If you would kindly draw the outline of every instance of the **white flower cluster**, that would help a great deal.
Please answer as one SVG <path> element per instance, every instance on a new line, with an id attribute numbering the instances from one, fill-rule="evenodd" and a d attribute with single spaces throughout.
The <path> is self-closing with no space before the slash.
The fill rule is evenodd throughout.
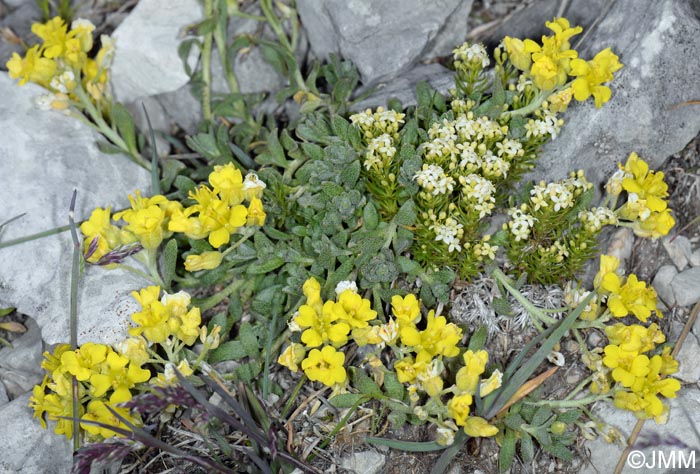
<path id="1" fill-rule="evenodd" d="M 391 110 L 386 110 L 382 107 L 378 107 L 374 113 L 370 108 L 364 111 L 350 116 L 351 123 L 359 127 L 367 141 L 384 134 L 388 134 L 395 138 L 397 137 L 400 126 L 404 123 L 405 114 Z"/>
<path id="2" fill-rule="evenodd" d="M 343 280 L 336 285 L 335 292 L 337 296 L 340 296 L 344 291 L 349 290 L 354 293 L 358 293 L 358 288 L 355 282 L 350 280 Z"/>
<path id="3" fill-rule="evenodd" d="M 496 188 L 490 180 L 476 174 L 470 174 L 466 176 L 461 176 L 459 180 L 462 187 L 462 193 L 463 199 L 469 200 L 471 205 L 479 212 L 479 217 L 482 218 L 490 214 L 495 205 L 495 196 Z"/>
<path id="4" fill-rule="evenodd" d="M 489 260 L 495 260 L 495 255 L 498 249 L 498 246 L 492 245 L 489 243 L 490 235 L 485 235 L 481 242 L 477 242 L 473 247 L 473 253 L 479 261 L 483 261 L 485 258 Z"/>
<path id="5" fill-rule="evenodd" d="M 454 187 L 455 180 L 446 174 L 442 167 L 435 165 L 430 165 L 424 164 L 423 169 L 415 174 L 414 178 L 421 187 L 433 195 L 452 193 Z"/>
<path id="6" fill-rule="evenodd" d="M 485 176 L 492 179 L 505 178 L 510 168 L 510 163 L 499 156 L 495 155 L 488 149 L 482 158 L 482 171 Z"/>
<path id="7" fill-rule="evenodd" d="M 467 41 L 463 45 L 453 50 L 454 58 L 456 62 L 460 62 L 466 64 L 478 65 L 482 68 L 488 67 L 490 63 L 490 60 L 484 45 L 480 43 L 470 45 Z"/>
<path id="8" fill-rule="evenodd" d="M 565 209 L 573 207 L 575 203 L 575 199 L 582 193 L 592 187 L 592 184 L 586 180 L 582 170 L 575 173 L 572 172 L 570 177 L 560 181 L 546 184 L 542 181 L 531 190 L 531 196 L 530 200 L 533 210 L 537 211 L 543 208 L 549 208 L 556 212 Z"/>
<path id="9" fill-rule="evenodd" d="M 565 245 L 564 245 L 557 239 L 550 247 L 538 246 L 538 253 L 543 256 L 548 255 L 553 256 L 556 262 L 562 262 L 565 258 L 569 256 L 569 252 Z"/>
<path id="10" fill-rule="evenodd" d="M 441 241 L 448 246 L 448 252 L 461 251 L 462 249 L 460 242 L 463 235 L 463 225 L 457 222 L 454 218 L 448 217 L 443 224 L 435 224 L 430 226 L 430 229 L 436 233 L 435 241 Z"/>
<path id="11" fill-rule="evenodd" d="M 600 207 L 594 208 L 588 211 L 583 211 L 579 213 L 578 217 L 585 229 L 591 233 L 598 233 L 604 226 L 617 224 L 617 218 L 612 210 L 606 207 Z"/>
<path id="12" fill-rule="evenodd" d="M 507 211 L 511 219 L 507 224 L 507 227 L 515 237 L 515 241 L 527 240 L 534 225 L 535 219 L 520 208 L 512 208 Z"/>
<path id="13" fill-rule="evenodd" d="M 382 163 L 389 163 L 395 155 L 397 150 L 394 145 L 394 141 L 390 135 L 386 133 L 370 140 L 367 146 L 367 151 L 365 155 L 364 168 L 369 170 L 373 167 L 380 169 L 382 169 Z"/>
<path id="14" fill-rule="evenodd" d="M 548 134 L 553 140 L 557 137 L 563 124 L 563 120 L 557 119 L 556 114 L 548 110 L 545 110 L 541 119 L 530 119 L 526 125 L 525 123 L 526 136 L 527 138 L 534 137 L 546 137 Z"/>

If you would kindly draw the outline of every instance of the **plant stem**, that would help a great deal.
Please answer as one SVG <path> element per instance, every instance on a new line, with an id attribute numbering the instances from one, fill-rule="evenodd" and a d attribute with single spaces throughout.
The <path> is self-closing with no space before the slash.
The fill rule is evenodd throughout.
<path id="1" fill-rule="evenodd" d="M 200 302 L 196 304 L 200 309 L 201 311 L 205 311 L 215 306 L 225 299 L 225 298 L 239 289 L 246 281 L 239 279 L 235 280 L 225 288 L 219 292 L 206 298 Z"/>
<path id="2" fill-rule="evenodd" d="M 517 289 L 510 285 L 510 280 L 500 269 L 496 269 L 492 274 L 508 291 L 528 312 L 531 316 L 531 320 L 536 328 L 541 332 L 543 331 L 540 321 L 550 325 L 556 324 L 558 321 L 544 314 L 540 309 L 536 307 L 521 293 Z"/>
<path id="3" fill-rule="evenodd" d="M 78 287 L 80 272 L 80 264 L 81 248 L 74 217 L 75 207 L 77 195 L 77 190 L 74 189 L 70 203 L 69 214 L 69 224 L 73 246 L 70 294 L 70 342 L 72 351 L 76 351 L 78 346 L 77 341 L 77 309 Z M 75 453 L 80 447 L 80 441 L 79 432 L 80 426 L 78 421 L 79 411 L 79 390 L 78 381 L 75 376 L 72 376 L 72 404 L 73 432 L 73 449 Z"/>
<path id="4" fill-rule="evenodd" d="M 559 400 L 542 400 L 535 402 L 527 402 L 528 404 L 536 406 L 548 406 L 552 408 L 572 408 L 590 404 L 611 397 L 611 394 L 607 393 L 608 394 L 602 394 L 592 395 L 573 400 L 569 399 Z"/>
<path id="5" fill-rule="evenodd" d="M 530 114 L 540 107 L 546 96 L 545 97 L 546 92 L 541 91 L 539 95 L 534 98 L 529 104 L 516 110 L 505 112 L 512 117 Z M 554 92 L 552 91 L 550 94 Z"/>
<path id="6" fill-rule="evenodd" d="M 202 51 L 202 78 L 203 82 L 202 97 L 202 104 L 203 116 L 206 121 L 211 121 L 212 116 L 211 107 L 211 63 L 213 36 L 213 32 L 208 32 L 205 36 Z M 206 19 L 211 19 L 213 16 L 213 0 L 204 0 L 204 15 Z"/>

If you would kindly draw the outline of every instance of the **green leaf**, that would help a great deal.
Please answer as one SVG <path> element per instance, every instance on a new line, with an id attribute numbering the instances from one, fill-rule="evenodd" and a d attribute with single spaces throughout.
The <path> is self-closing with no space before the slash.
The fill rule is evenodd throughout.
<path id="1" fill-rule="evenodd" d="M 390 439 L 373 437 L 366 437 L 364 442 L 380 446 L 386 446 L 390 448 L 411 452 L 429 452 L 442 450 L 446 447 L 440 445 L 436 442 L 411 442 L 394 439 Z"/>
<path id="2" fill-rule="evenodd" d="M 233 323 L 233 319 L 228 316 L 227 312 L 222 312 L 215 314 L 207 324 L 207 329 L 209 334 L 217 326 L 221 326 L 221 334 L 227 334 L 230 330 Z"/>
<path id="3" fill-rule="evenodd" d="M 477 329 L 471 337 L 469 341 L 468 350 L 477 351 L 483 349 L 485 345 L 487 338 L 487 330 L 486 326 L 482 325 Z"/>
<path id="4" fill-rule="evenodd" d="M 382 392 L 380 388 L 370 377 L 365 374 L 362 370 L 356 369 L 353 374 L 354 384 L 357 389 L 363 394 L 376 398 L 382 397 Z"/>
<path id="5" fill-rule="evenodd" d="M 351 408 L 361 404 L 370 399 L 370 398 L 363 394 L 343 393 L 345 394 L 339 394 L 329 399 L 330 404 L 336 408 L 343 409 L 347 408 Z"/>
<path id="6" fill-rule="evenodd" d="M 563 445 L 558 443 L 554 443 L 549 445 L 543 445 L 542 448 L 554 456 L 565 461 L 570 461 L 573 459 L 573 455 L 571 451 Z"/>
<path id="7" fill-rule="evenodd" d="M 191 149 L 199 153 L 209 160 L 214 160 L 220 157 L 221 153 L 218 147 L 216 137 L 208 133 L 199 133 L 195 135 L 186 137 L 186 143 Z"/>
<path id="8" fill-rule="evenodd" d="M 393 429 L 398 429 L 405 425 L 407 421 L 407 414 L 400 412 L 394 411 L 389 413 L 387 417 L 388 420 L 391 424 Z"/>
<path id="9" fill-rule="evenodd" d="M 509 469 L 513 461 L 515 453 L 516 439 L 515 431 L 510 429 L 506 429 L 499 455 L 499 468 L 500 472 L 504 472 Z"/>
<path id="10" fill-rule="evenodd" d="M 180 191 L 181 195 L 185 198 L 188 196 L 189 192 L 196 188 L 196 184 L 193 180 L 188 177 L 182 175 L 178 175 L 175 179 L 174 184 L 176 188 Z"/>
<path id="11" fill-rule="evenodd" d="M 379 221 L 379 215 L 375 206 L 371 200 L 365 206 L 363 210 L 363 215 L 364 225 L 363 227 L 367 230 L 373 230 L 377 228 Z"/>
<path id="12" fill-rule="evenodd" d="M 13 307 L 10 307 L 6 308 L 0 309 L 0 317 L 3 317 L 15 311 L 15 308 Z"/>
<path id="13" fill-rule="evenodd" d="M 572 409 L 559 414 L 556 419 L 556 420 L 564 423 L 568 425 L 572 423 L 580 418 L 582 414 L 581 410 L 577 409 Z"/>
<path id="14" fill-rule="evenodd" d="M 163 160 L 161 168 L 162 174 L 162 178 L 160 184 L 162 190 L 167 193 L 173 185 L 178 173 L 186 167 L 181 161 L 175 160 Z"/>
<path id="15" fill-rule="evenodd" d="M 530 463 L 534 458 L 534 444 L 532 438 L 529 434 L 525 432 L 521 432 L 520 446 L 520 450 L 522 458 L 525 463 Z"/>
<path id="16" fill-rule="evenodd" d="M 208 358 L 210 363 L 214 363 L 229 360 L 238 360 L 247 356 L 246 350 L 240 340 L 233 340 L 222 343 L 218 348 L 211 351 Z"/>
<path id="17" fill-rule="evenodd" d="M 330 122 L 333 133 L 344 141 L 347 141 L 348 137 L 348 128 L 350 127 L 350 123 L 340 115 L 333 115 Z"/>
<path id="18" fill-rule="evenodd" d="M 552 440 L 546 427 L 541 426 L 539 427 L 532 428 L 527 431 L 538 441 L 538 443 L 543 447 L 544 447 L 552 444 Z"/>
<path id="19" fill-rule="evenodd" d="M 403 400 L 405 393 L 404 385 L 398 381 L 396 373 L 391 371 L 385 371 L 384 382 L 384 388 L 387 395 L 392 398 L 398 400 Z"/>
<path id="20" fill-rule="evenodd" d="M 396 262 L 401 272 L 406 274 L 410 276 L 415 276 L 421 271 L 421 267 L 419 263 L 407 257 L 403 256 L 399 256 L 396 258 Z"/>
<path id="21" fill-rule="evenodd" d="M 261 373 L 262 369 L 262 365 L 260 361 L 255 360 L 248 362 L 241 365 L 234 370 L 238 379 L 243 382 L 253 382 L 256 378 Z"/>
<path id="22" fill-rule="evenodd" d="M 253 263 L 249 265 L 247 269 L 247 273 L 251 275 L 266 274 L 280 267 L 285 264 L 285 260 L 281 257 L 277 256 L 273 256 L 273 257 L 261 263 Z"/>
<path id="23" fill-rule="evenodd" d="M 117 154 L 121 154 L 124 152 L 122 149 L 111 143 L 98 141 L 96 144 L 99 151 L 103 153 L 112 155 Z"/>
<path id="24" fill-rule="evenodd" d="M 130 114 L 125 107 L 118 102 L 114 101 L 112 107 L 111 116 L 119 134 L 124 140 L 128 148 L 131 153 L 138 153 L 136 142 L 135 124 Z"/>
<path id="25" fill-rule="evenodd" d="M 163 254 L 163 282 L 166 288 L 170 288 L 173 277 L 175 276 L 178 253 L 178 245 L 176 240 L 173 238 L 166 243 Z"/>
<path id="26" fill-rule="evenodd" d="M 359 178 L 361 170 L 361 166 L 359 161 L 354 161 L 343 169 L 340 174 L 340 178 L 342 183 L 348 188 L 354 188 Z"/>
<path id="27" fill-rule="evenodd" d="M 534 426 L 540 426 L 544 424 L 553 414 L 552 409 L 548 407 L 543 405 L 538 408 L 533 416 L 530 424 Z"/>
<path id="28" fill-rule="evenodd" d="M 391 399 L 385 398 L 380 400 L 390 411 L 395 412 L 403 413 L 408 415 L 414 413 L 411 407 L 401 402 Z"/>
<path id="29" fill-rule="evenodd" d="M 512 317 L 514 313 L 511 305 L 506 297 L 494 297 L 492 303 L 494 310 L 496 314 L 508 317 Z"/>
<path id="30" fill-rule="evenodd" d="M 507 427 L 513 430 L 520 431 L 523 424 L 525 424 L 525 420 L 519 414 L 515 413 L 513 414 L 508 414 L 505 419 L 505 423 Z"/>
<path id="31" fill-rule="evenodd" d="M 253 357 L 257 356 L 260 350 L 260 346 L 258 342 L 258 339 L 250 323 L 242 323 L 240 328 L 238 337 L 245 352 L 247 356 Z"/>
<path id="32" fill-rule="evenodd" d="M 272 129 L 267 136 L 267 150 L 256 157 L 257 162 L 262 165 L 274 165 L 283 168 L 287 168 L 288 164 L 283 147 L 281 145 L 277 135 L 277 129 Z"/>
<path id="33" fill-rule="evenodd" d="M 413 201 L 409 199 L 403 204 L 397 213 L 394 217 L 394 220 L 397 224 L 405 226 L 410 226 L 414 225 L 417 217 L 415 210 L 415 205 Z"/>

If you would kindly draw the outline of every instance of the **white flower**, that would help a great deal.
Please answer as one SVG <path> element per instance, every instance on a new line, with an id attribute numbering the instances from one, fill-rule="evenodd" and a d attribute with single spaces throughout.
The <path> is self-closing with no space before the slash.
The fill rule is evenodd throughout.
<path id="1" fill-rule="evenodd" d="M 347 280 L 343 280 L 336 285 L 335 292 L 338 296 L 344 292 L 344 291 L 349 290 L 354 293 L 358 293 L 358 287 L 354 281 Z"/>
<path id="2" fill-rule="evenodd" d="M 469 43 L 465 43 L 453 51 L 455 61 L 461 61 L 465 63 L 470 63 L 475 65 L 479 65 L 483 68 L 489 67 L 490 61 L 486 49 L 483 44 L 479 43 L 471 45 Z"/>
<path id="3" fill-rule="evenodd" d="M 366 110 L 350 116 L 351 123 L 360 126 L 363 130 L 368 129 L 372 127 L 374 123 L 374 115 L 370 109 L 366 109 Z"/>
<path id="4" fill-rule="evenodd" d="M 438 427 L 436 434 L 436 441 L 439 445 L 444 446 L 451 446 L 454 442 L 455 431 L 449 428 L 445 427 Z"/>
<path id="5" fill-rule="evenodd" d="M 399 329 L 398 324 L 395 320 L 390 318 L 386 324 L 380 326 L 378 332 L 379 337 L 387 344 L 394 344 L 398 337 L 399 333 Z"/>
<path id="6" fill-rule="evenodd" d="M 76 85 L 74 72 L 70 71 L 65 71 L 60 74 L 53 77 L 49 85 L 51 88 L 60 93 L 66 94 L 74 89 Z"/>
<path id="7" fill-rule="evenodd" d="M 473 147 L 468 144 L 458 144 L 457 147 L 460 151 L 459 155 L 461 159 L 459 163 L 460 168 L 465 171 L 472 172 L 479 170 L 482 166 L 482 161 L 478 154 Z"/>
<path id="8" fill-rule="evenodd" d="M 508 158 L 511 159 L 517 156 L 523 149 L 522 145 L 519 141 L 511 139 L 506 139 L 501 142 L 496 142 L 497 154 L 500 157 L 504 155 Z"/>
<path id="9" fill-rule="evenodd" d="M 607 193 L 613 196 L 619 195 L 622 191 L 622 183 L 625 177 L 626 178 L 628 174 L 622 169 L 618 169 L 610 178 L 606 184 L 605 188 Z"/>
<path id="10" fill-rule="evenodd" d="M 518 208 L 510 208 L 508 213 L 512 220 L 507 224 L 515 238 L 516 241 L 525 240 L 527 239 L 534 224 L 534 218 L 520 209 Z"/>
<path id="11" fill-rule="evenodd" d="M 79 18 L 72 21 L 71 26 L 71 30 L 79 29 L 83 29 L 88 31 L 91 32 L 95 29 L 95 25 L 89 20 L 87 19 Z"/>
<path id="12" fill-rule="evenodd" d="M 249 171 L 246 176 L 243 182 L 242 190 L 244 194 L 249 198 L 253 196 L 260 198 L 262 197 L 263 190 L 266 188 L 266 184 L 261 180 L 259 178 L 255 172 Z"/>
<path id="13" fill-rule="evenodd" d="M 510 167 L 510 163 L 495 155 L 488 149 L 482 158 L 482 171 L 484 175 L 490 178 L 505 178 Z"/>
<path id="14" fill-rule="evenodd" d="M 420 186 L 435 195 L 442 194 L 446 194 L 453 191 L 454 183 L 454 179 L 451 177 L 446 175 L 443 169 L 437 165 L 424 165 L 422 170 L 415 174 L 414 178 Z"/>
<path id="15" fill-rule="evenodd" d="M 470 174 L 459 179 L 462 186 L 462 193 L 464 197 L 474 202 L 474 207 L 479 213 L 479 217 L 482 218 L 490 214 L 495 205 L 495 200 L 494 196 L 496 189 L 492 182 L 486 178 L 476 174 Z"/>
<path id="16" fill-rule="evenodd" d="M 463 234 L 463 225 L 458 223 L 451 217 L 446 220 L 444 224 L 440 225 L 435 224 L 430 226 L 430 229 L 436 233 L 435 241 L 441 241 L 448 246 L 448 252 L 459 251 L 463 250 L 460 244 L 460 240 Z"/>

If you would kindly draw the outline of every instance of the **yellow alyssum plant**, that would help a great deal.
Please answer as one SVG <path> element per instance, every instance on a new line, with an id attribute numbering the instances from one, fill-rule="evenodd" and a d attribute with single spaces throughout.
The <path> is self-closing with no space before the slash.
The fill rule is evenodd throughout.
<path id="1" fill-rule="evenodd" d="M 290 342 L 278 359 L 278 363 L 294 372 L 302 370 L 309 380 L 316 381 L 333 388 L 335 395 L 354 389 L 345 367 L 345 355 L 341 350 L 351 344 L 369 349 L 364 358 L 377 384 L 382 385 L 388 374 L 405 387 L 408 401 L 397 400 L 421 422 L 429 421 L 437 425 L 437 441 L 445 445 L 452 443 L 457 430 L 462 429 L 470 436 L 494 436 L 499 430 L 482 418 L 473 415 L 473 397 L 477 391 L 484 396 L 501 386 L 501 374 L 497 369 L 484 379 L 488 357 L 486 350 L 464 351 L 461 346 L 463 337 L 462 329 L 431 310 L 422 317 L 420 303 L 414 294 L 393 296 L 391 316 L 381 320 L 371 306 L 371 302 L 357 293 L 357 286 L 348 282 L 341 282 L 336 291 L 338 299 L 323 301 L 319 282 L 312 277 L 302 286 L 306 300 L 288 324 L 294 332 L 301 333 L 299 342 Z M 383 360 L 389 361 L 385 367 Z"/>
<path id="2" fill-rule="evenodd" d="M 147 392 L 151 386 L 163 386 L 176 383 L 175 366 L 185 376 L 192 375 L 209 351 L 218 347 L 220 327 L 216 326 L 210 334 L 201 323 L 199 307 L 190 307 L 190 296 L 184 292 L 161 295 L 160 287 L 152 286 L 133 293 L 133 297 L 141 304 L 142 309 L 131 316 L 136 326 L 129 329 L 130 337 L 118 342 L 114 347 L 104 344 L 86 343 L 71 351 L 69 344 L 59 344 L 51 353 L 45 352 L 42 367 L 47 372 L 41 384 L 35 386 L 28 403 L 43 427 L 47 428 L 46 419 L 57 422 L 53 432 L 73 438 L 73 405 L 72 376 L 78 381 L 78 411 L 76 417 L 90 440 L 96 441 L 116 435 L 111 429 L 87 422 L 96 422 L 128 430 L 127 426 L 109 410 L 111 409 L 137 427 L 141 424 L 140 418 L 118 404 L 132 400 L 133 394 Z M 195 343 L 199 339 L 204 347 L 195 361 L 188 360 L 183 349 Z"/>

